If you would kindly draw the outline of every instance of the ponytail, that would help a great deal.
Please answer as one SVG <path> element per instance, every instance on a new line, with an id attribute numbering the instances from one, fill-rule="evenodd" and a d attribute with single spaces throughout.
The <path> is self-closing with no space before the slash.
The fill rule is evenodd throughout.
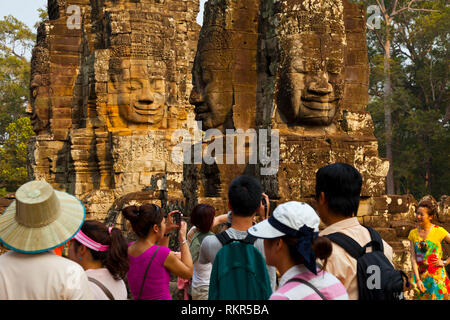
<path id="1" fill-rule="evenodd" d="M 81 228 L 82 232 L 88 237 L 94 241 L 104 245 L 109 245 L 109 249 L 106 251 L 96 251 L 87 247 L 86 247 L 90 252 L 93 260 L 101 262 L 102 266 L 106 268 L 111 274 L 115 280 L 124 279 L 129 269 L 128 252 L 128 245 L 126 240 L 121 231 L 117 228 L 108 229 L 105 224 L 94 220 L 86 220 Z M 79 241 L 75 241 L 76 246 L 80 245 Z"/>
<path id="2" fill-rule="evenodd" d="M 332 244 L 330 240 L 326 237 L 320 236 L 316 238 L 315 238 L 312 243 L 312 247 L 316 257 L 325 262 L 323 264 L 321 270 L 325 270 L 326 268 L 328 258 L 331 256 L 332 252 Z"/>
<path id="3" fill-rule="evenodd" d="M 110 249 L 106 252 L 106 256 L 103 264 L 109 271 L 116 280 L 120 279 L 124 279 L 127 273 L 129 268 L 128 251 L 128 245 L 126 240 L 121 231 L 117 228 L 112 228 L 110 233 L 111 243 Z"/>
<path id="4" fill-rule="evenodd" d="M 327 262 L 327 259 L 331 256 L 332 250 L 332 244 L 330 240 L 325 237 L 319 236 L 312 241 L 311 246 L 314 252 L 315 257 L 319 259 L 324 261 L 323 265 L 321 270 L 325 270 Z M 291 258 L 298 264 L 304 264 L 305 261 L 302 255 L 298 252 L 297 248 L 298 238 L 291 237 L 287 236 L 282 237 L 283 241 L 287 244 Z"/>

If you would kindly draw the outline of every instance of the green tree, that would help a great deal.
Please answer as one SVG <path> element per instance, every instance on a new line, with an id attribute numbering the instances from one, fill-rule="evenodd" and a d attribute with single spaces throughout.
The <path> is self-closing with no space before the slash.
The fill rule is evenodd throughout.
<path id="1" fill-rule="evenodd" d="M 36 24 L 34 26 L 35 30 L 36 28 L 37 30 L 41 23 L 42 22 L 49 19 L 48 14 L 48 6 L 45 6 L 45 8 L 38 8 L 38 10 L 37 10 L 39 14 L 40 21 L 36 22 Z"/>
<path id="2" fill-rule="evenodd" d="M 22 184 L 26 182 L 28 178 L 27 167 L 27 159 L 28 155 L 27 150 L 27 144 L 30 137 L 34 134 L 30 119 L 27 117 L 23 117 L 9 124 L 6 130 L 6 137 L 3 146 L 0 146 L 0 189 L 4 188 L 6 191 L 13 192 Z"/>
<path id="3" fill-rule="evenodd" d="M 30 64 L 25 55 L 31 50 L 34 44 L 36 36 L 26 25 L 10 15 L 0 21 L 0 145 L 2 145 L 6 135 L 6 129 L 9 123 L 16 121 L 21 117 L 25 116 L 25 109 L 29 99 L 30 68 Z"/>
<path id="4" fill-rule="evenodd" d="M 387 193 L 401 193 L 412 193 L 417 199 L 426 194 L 431 194 L 435 197 L 449 193 L 450 178 L 449 157 L 450 142 L 449 129 L 450 111 L 448 85 L 450 12 L 444 0 L 425 1 L 409 0 L 376 0 L 382 19 L 379 29 L 368 30 L 367 34 L 371 72 L 370 79 L 370 91 L 371 99 L 368 109 L 372 115 L 375 127 L 375 133 L 380 143 L 380 154 L 387 157 L 391 163 L 393 179 L 390 186 L 388 178 Z M 374 4 L 366 0 L 358 2 Z"/>

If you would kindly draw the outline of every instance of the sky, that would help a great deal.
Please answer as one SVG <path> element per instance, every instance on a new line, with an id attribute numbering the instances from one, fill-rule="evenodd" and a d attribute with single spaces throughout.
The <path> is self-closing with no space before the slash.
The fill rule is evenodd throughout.
<path id="1" fill-rule="evenodd" d="M 3 17 L 10 14 L 26 24 L 28 26 L 35 32 L 34 27 L 35 23 L 39 21 L 39 15 L 37 11 L 38 8 L 44 8 L 47 4 L 47 0 L 0 0 L 0 18 L 3 19 Z M 201 26 L 203 18 L 203 6 L 206 0 L 200 0 L 200 12 L 197 18 L 197 21 Z"/>
<path id="2" fill-rule="evenodd" d="M 3 19 L 3 17 L 10 14 L 27 25 L 33 32 L 37 32 L 34 28 L 34 24 L 39 21 L 38 8 L 44 8 L 47 4 L 47 0 L 0 0 L 0 18 Z"/>

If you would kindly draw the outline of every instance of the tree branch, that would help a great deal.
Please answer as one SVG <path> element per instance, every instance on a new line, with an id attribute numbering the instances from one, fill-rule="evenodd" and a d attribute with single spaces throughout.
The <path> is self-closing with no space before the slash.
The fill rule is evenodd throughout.
<path id="1" fill-rule="evenodd" d="M 376 0 L 378 5 L 381 10 L 384 16 L 385 14 L 386 16 L 386 9 L 384 4 L 384 0 L 381 0 L 381 2 L 380 4 L 380 0 Z"/>
<path id="2" fill-rule="evenodd" d="M 385 51 L 384 43 L 381 38 L 381 37 L 377 32 L 375 29 L 373 30 L 378 40 L 380 45 L 383 50 L 384 54 L 386 54 L 386 49 Z"/>
<path id="3" fill-rule="evenodd" d="M 395 12 L 397 7 L 398 1 L 399 0 L 395 0 L 394 5 L 393 3 L 393 8 L 391 12 Z"/>
<path id="4" fill-rule="evenodd" d="M 422 2 L 427 0 L 411 0 L 408 4 L 407 6 L 402 8 L 397 11 L 394 10 L 391 14 L 391 17 L 397 15 L 406 10 L 414 11 L 433 12 L 439 12 L 438 10 L 428 9 L 414 8 L 410 7 L 413 5 L 418 1 Z"/>

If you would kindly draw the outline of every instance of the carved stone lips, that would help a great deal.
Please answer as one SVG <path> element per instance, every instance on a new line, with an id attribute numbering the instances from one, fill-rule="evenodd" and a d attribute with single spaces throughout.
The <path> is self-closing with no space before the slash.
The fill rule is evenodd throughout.
<path id="1" fill-rule="evenodd" d="M 153 104 L 147 105 L 143 105 L 135 104 L 134 107 L 136 113 L 143 115 L 153 115 L 158 113 L 161 107 L 161 105 L 157 104 L 158 105 Z"/>
<path id="2" fill-rule="evenodd" d="M 334 97 L 327 97 L 311 96 L 301 97 L 302 104 L 306 107 L 310 109 L 324 111 L 330 110 L 333 106 L 333 103 L 337 101 L 338 99 Z"/>

